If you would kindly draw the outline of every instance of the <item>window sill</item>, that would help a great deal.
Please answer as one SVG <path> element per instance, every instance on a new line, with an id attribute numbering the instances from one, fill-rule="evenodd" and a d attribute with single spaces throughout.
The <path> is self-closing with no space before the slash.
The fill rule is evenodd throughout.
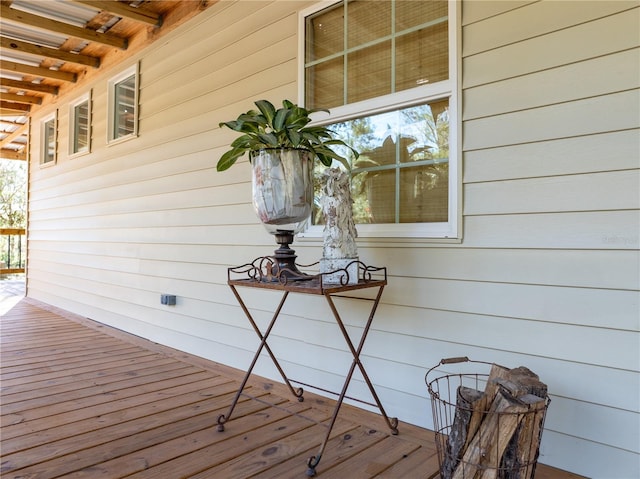
<path id="1" fill-rule="evenodd" d="M 462 242 L 462 238 L 452 235 L 447 235 L 450 225 L 444 224 L 439 228 L 433 224 L 428 232 L 423 228 L 417 227 L 413 224 L 395 224 L 391 225 L 355 225 L 358 233 L 357 243 L 361 246 L 415 246 L 439 244 L 458 244 Z M 305 243 L 314 243 L 323 241 L 323 226 L 311 226 L 306 231 L 302 232 L 297 235 L 297 241 Z"/>
<path id="2" fill-rule="evenodd" d="M 115 145 L 134 139 L 138 137 L 138 133 L 134 133 L 115 139 L 111 139 L 107 140 L 107 147 L 109 147 Z"/>

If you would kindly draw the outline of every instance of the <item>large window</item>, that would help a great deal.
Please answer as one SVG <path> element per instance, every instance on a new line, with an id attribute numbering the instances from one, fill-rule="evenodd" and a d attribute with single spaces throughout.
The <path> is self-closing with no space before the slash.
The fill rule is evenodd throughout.
<path id="1" fill-rule="evenodd" d="M 57 113 L 53 113 L 42 120 L 41 125 L 41 157 L 40 159 L 41 165 L 52 165 L 56 163 L 57 145 Z"/>
<path id="2" fill-rule="evenodd" d="M 137 136 L 138 96 L 138 69 L 136 64 L 108 82 L 109 105 L 108 116 L 108 142 L 111 142 Z"/>
<path id="3" fill-rule="evenodd" d="M 70 104 L 69 119 L 70 126 L 69 145 L 69 154 L 72 156 L 90 152 L 91 126 L 91 102 L 90 91 Z"/>
<path id="4" fill-rule="evenodd" d="M 456 31 L 457 3 L 438 0 L 351 0 L 336 3 L 324 8 L 303 12 L 301 24 L 304 47 L 300 52 L 305 62 L 301 69 L 301 97 L 308 108 L 330 109 L 330 115 L 318 120 L 330 124 L 337 134 L 361 153 L 360 159 L 349 158 L 355 218 L 360 236 L 457 237 L 457 215 L 456 80 Z M 314 225 L 323 224 L 319 213 L 314 216 Z"/>

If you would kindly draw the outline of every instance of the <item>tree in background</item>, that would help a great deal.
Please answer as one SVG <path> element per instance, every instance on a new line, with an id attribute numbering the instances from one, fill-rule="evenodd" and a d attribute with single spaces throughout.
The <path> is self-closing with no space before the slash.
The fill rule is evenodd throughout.
<path id="1" fill-rule="evenodd" d="M 27 180 L 27 162 L 14 160 L 0 160 L 0 228 L 26 228 L 26 212 L 27 206 L 26 202 Z M 2 235 L 0 239 L 0 263 L 5 263 L 9 267 L 24 267 L 24 256 L 21 251 L 22 243 L 21 237 Z M 12 238 L 17 240 L 12 242 Z"/>

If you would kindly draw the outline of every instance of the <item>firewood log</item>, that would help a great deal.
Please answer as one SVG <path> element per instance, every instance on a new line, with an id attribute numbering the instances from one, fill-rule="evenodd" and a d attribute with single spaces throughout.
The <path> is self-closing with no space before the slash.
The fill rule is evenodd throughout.
<path id="1" fill-rule="evenodd" d="M 457 396 L 455 413 L 452 425 L 447 441 L 447 447 L 441 470 L 442 479 L 450 479 L 463 454 L 469 431 L 469 426 L 472 416 L 479 408 L 478 403 L 484 399 L 484 392 L 462 386 L 459 386 L 457 390 Z"/>
<path id="2" fill-rule="evenodd" d="M 532 479 L 538 454 L 547 402 L 547 386 L 539 380 L 537 375 L 525 367 L 510 369 L 494 364 L 491 369 L 484 393 L 464 386 L 458 387 L 455 415 L 449 434 L 441 472 L 442 479 Z"/>
<path id="3" fill-rule="evenodd" d="M 496 479 L 503 454 L 508 445 L 524 414 L 528 409 L 527 405 L 514 398 L 506 389 L 499 387 L 491 406 L 470 442 L 452 476 L 453 479 Z"/>
<path id="4" fill-rule="evenodd" d="M 498 391 L 499 386 L 498 381 L 506 377 L 510 370 L 506 367 L 495 364 L 493 364 L 490 371 L 485 388 L 484 396 L 481 400 L 474 404 L 474 410 L 469 425 L 467 438 L 464 447 L 465 450 L 474 436 L 487 411 L 488 411 Z"/>
<path id="5" fill-rule="evenodd" d="M 528 405 L 529 411 L 524 417 L 505 451 L 501 468 L 500 479 L 533 479 L 539 450 L 547 402 L 547 385 L 541 382 L 536 374 L 524 367 L 520 367 L 511 370 L 507 376 L 508 382 L 517 386 L 517 392 L 513 387 L 510 391 L 522 402 Z"/>

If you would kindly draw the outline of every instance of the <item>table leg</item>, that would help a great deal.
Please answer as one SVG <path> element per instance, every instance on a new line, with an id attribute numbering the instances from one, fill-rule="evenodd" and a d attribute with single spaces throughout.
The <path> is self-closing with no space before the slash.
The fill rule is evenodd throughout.
<path id="1" fill-rule="evenodd" d="M 320 461 L 341 407 L 354 371 L 357 366 L 360 370 L 379 409 L 393 435 L 398 435 L 398 422 L 397 418 L 389 418 L 384 409 L 359 357 L 362 350 L 378 305 L 383 291 L 384 286 L 381 286 L 375 299 L 368 319 L 360 339 L 359 344 L 357 349 L 355 348 L 333 301 L 329 294 L 325 294 L 328 303 L 349 348 L 353 357 L 352 363 L 344 382 L 342 390 L 338 398 L 336 406 L 324 440 L 317 454 L 308 460 L 307 476 L 312 477 L 316 475 L 316 468 Z"/>
<path id="2" fill-rule="evenodd" d="M 224 424 L 229 421 L 241 394 L 244 389 L 263 348 L 266 349 L 275 365 L 292 394 L 301 402 L 304 400 L 302 388 L 294 388 L 289 381 L 275 356 L 267 343 L 267 340 L 285 302 L 288 296 L 289 292 L 284 292 L 283 296 L 263 336 L 260 330 L 242 299 L 233 285 L 230 285 L 232 290 L 254 330 L 261 340 L 260 344 L 257 350 L 241 384 L 234 398 L 227 414 L 222 414 L 217 418 L 218 431 L 224 431 Z"/>

